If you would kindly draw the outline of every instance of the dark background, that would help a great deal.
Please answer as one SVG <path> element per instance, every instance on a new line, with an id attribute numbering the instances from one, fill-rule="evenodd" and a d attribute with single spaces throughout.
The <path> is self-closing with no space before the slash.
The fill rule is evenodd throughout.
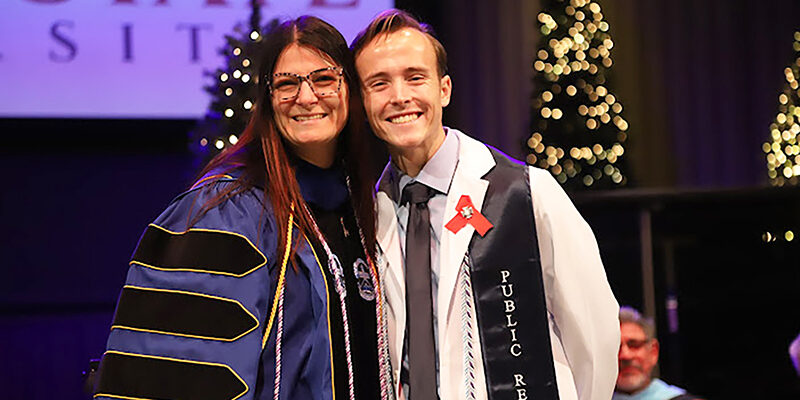
<path id="1" fill-rule="evenodd" d="M 643 309 L 648 304 L 641 266 L 652 261 L 654 313 L 662 346 L 661 377 L 711 399 L 798 398 L 800 391 L 786 349 L 800 329 L 800 239 L 785 241 L 787 229 L 800 236 L 800 192 L 795 188 L 769 188 L 761 144 L 768 139 L 768 126 L 777 111 L 777 97 L 783 85 L 783 69 L 793 61 L 792 33 L 800 27 L 800 2 L 789 0 L 768 1 L 601 0 L 615 42 L 612 92 L 621 100 L 632 129 L 626 155 L 630 157 L 632 188 L 611 193 L 584 193 L 571 196 L 597 234 L 609 279 L 620 303 Z M 9 183 L 0 193 L 0 361 L 0 397 L 11 399 L 84 399 L 81 372 L 103 352 L 116 299 L 126 274 L 127 263 L 144 227 L 191 181 L 200 167 L 186 142 L 194 120 L 126 120 L 0 119 L 0 165 Z M 449 53 L 454 89 L 452 104 L 445 111 L 445 122 L 518 157 L 524 157 L 531 85 L 530 64 L 538 41 L 536 18 L 540 5 L 535 1 L 466 2 L 409 0 L 396 3 L 434 26 Z M 766 231 L 783 239 L 764 242 Z M 641 249 L 652 244 L 652 258 Z M 650 220 L 650 230 L 643 230 L 642 220 Z"/>

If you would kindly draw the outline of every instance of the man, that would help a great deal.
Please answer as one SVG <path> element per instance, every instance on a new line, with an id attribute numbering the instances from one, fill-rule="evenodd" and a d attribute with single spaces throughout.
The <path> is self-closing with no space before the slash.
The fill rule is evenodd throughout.
<path id="1" fill-rule="evenodd" d="M 652 376 L 652 371 L 658 362 L 659 354 L 659 342 L 654 336 L 654 327 L 652 321 L 643 317 L 638 311 L 630 307 L 622 306 L 619 313 L 621 336 L 621 345 L 619 351 L 619 374 L 613 400 L 681 400 L 700 399 L 692 395 L 687 394 L 685 390 L 678 387 L 669 385 L 663 381 Z"/>
<path id="2" fill-rule="evenodd" d="M 554 179 L 546 171 L 528 167 L 454 129 L 442 126 L 442 111 L 449 103 L 453 83 L 446 73 L 446 52 L 428 27 L 401 10 L 388 10 L 377 17 L 352 43 L 368 120 L 376 135 L 386 143 L 391 157 L 378 185 L 378 239 L 382 254 L 379 267 L 387 304 L 388 351 L 392 369 L 391 380 L 399 398 L 426 399 L 609 399 L 613 391 L 619 335 L 617 316 L 618 307 L 606 279 L 593 234 Z"/>

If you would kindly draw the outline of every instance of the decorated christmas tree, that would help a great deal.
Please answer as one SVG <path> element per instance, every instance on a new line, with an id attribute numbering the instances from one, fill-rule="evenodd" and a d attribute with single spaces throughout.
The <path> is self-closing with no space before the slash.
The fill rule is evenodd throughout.
<path id="1" fill-rule="evenodd" d="M 588 188 L 609 189 L 626 185 L 627 181 L 624 159 L 624 145 L 627 139 L 628 122 L 622 116 L 623 107 L 610 89 L 608 73 L 612 66 L 611 50 L 614 44 L 609 33 L 609 24 L 605 20 L 598 2 L 587 0 L 542 0 L 542 12 L 538 15 L 541 37 L 534 65 L 534 92 L 532 100 L 531 133 L 527 140 L 528 152 L 527 163 L 549 170 L 568 191 Z"/>
<path id="2" fill-rule="evenodd" d="M 762 149 L 766 154 L 767 166 L 770 183 L 774 186 L 782 186 L 786 184 L 798 185 L 800 173 L 800 145 L 797 137 L 800 132 L 800 86 L 797 79 L 800 78 L 800 32 L 795 32 L 793 45 L 795 61 L 784 69 L 784 73 L 786 81 L 782 92 L 778 97 L 778 112 L 774 120 L 770 125 L 770 142 L 764 143 Z"/>
<path id="3" fill-rule="evenodd" d="M 226 44 L 219 50 L 225 59 L 225 65 L 212 72 L 207 72 L 213 83 L 204 88 L 211 96 L 210 106 L 204 117 L 190 134 L 190 145 L 200 163 L 204 164 L 213 157 L 228 146 L 235 144 L 249 121 L 251 111 L 255 105 L 258 78 L 257 73 L 257 48 L 261 38 L 261 33 L 266 31 L 279 22 L 272 20 L 267 26 L 261 27 L 260 22 L 261 18 L 259 0 L 251 0 L 252 13 L 248 25 L 237 24 L 232 35 L 225 35 Z"/>

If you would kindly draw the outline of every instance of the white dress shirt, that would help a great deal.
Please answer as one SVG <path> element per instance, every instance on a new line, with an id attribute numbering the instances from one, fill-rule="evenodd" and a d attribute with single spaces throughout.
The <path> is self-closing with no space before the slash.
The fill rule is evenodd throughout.
<path id="1" fill-rule="evenodd" d="M 411 177 L 398 169 L 392 163 L 393 173 L 393 184 L 398 184 L 396 193 L 401 194 L 406 185 L 415 182 L 421 183 L 435 190 L 435 194 L 428 202 L 428 209 L 430 213 L 431 251 L 431 283 L 433 318 L 434 342 L 436 356 L 437 388 L 439 380 L 439 362 L 438 329 L 437 325 L 438 310 L 437 297 L 440 266 L 439 253 L 447 196 L 458 161 L 459 145 L 458 135 L 446 134 L 445 140 L 429 161 L 423 167 L 416 177 Z M 408 204 L 399 204 L 399 197 L 393 199 L 398 206 L 397 212 L 398 230 L 402 253 L 405 260 L 405 248 L 406 232 L 409 214 Z M 403 367 L 408 369 L 407 345 L 404 346 Z"/>

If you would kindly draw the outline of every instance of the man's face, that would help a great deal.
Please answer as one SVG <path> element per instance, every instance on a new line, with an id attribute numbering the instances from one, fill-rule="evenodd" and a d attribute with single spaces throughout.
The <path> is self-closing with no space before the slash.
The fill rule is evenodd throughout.
<path id="1" fill-rule="evenodd" d="M 443 142 L 445 136 L 442 124 L 442 110 L 450 102 L 451 84 L 449 76 L 439 77 L 434 46 L 425 35 L 417 30 L 405 28 L 395 32 L 376 37 L 363 48 L 356 58 L 356 66 L 361 80 L 366 113 L 371 127 L 379 138 L 386 142 L 392 155 L 424 154 L 428 160 Z"/>
<path id="2" fill-rule="evenodd" d="M 634 393 L 639 391 L 648 385 L 651 379 L 651 373 L 658 360 L 658 353 L 659 349 L 657 340 L 653 339 L 647 340 L 645 333 L 641 327 L 637 324 L 629 322 L 621 323 L 621 344 L 618 356 L 619 366 L 619 373 L 616 384 L 617 391 L 629 394 Z"/>

